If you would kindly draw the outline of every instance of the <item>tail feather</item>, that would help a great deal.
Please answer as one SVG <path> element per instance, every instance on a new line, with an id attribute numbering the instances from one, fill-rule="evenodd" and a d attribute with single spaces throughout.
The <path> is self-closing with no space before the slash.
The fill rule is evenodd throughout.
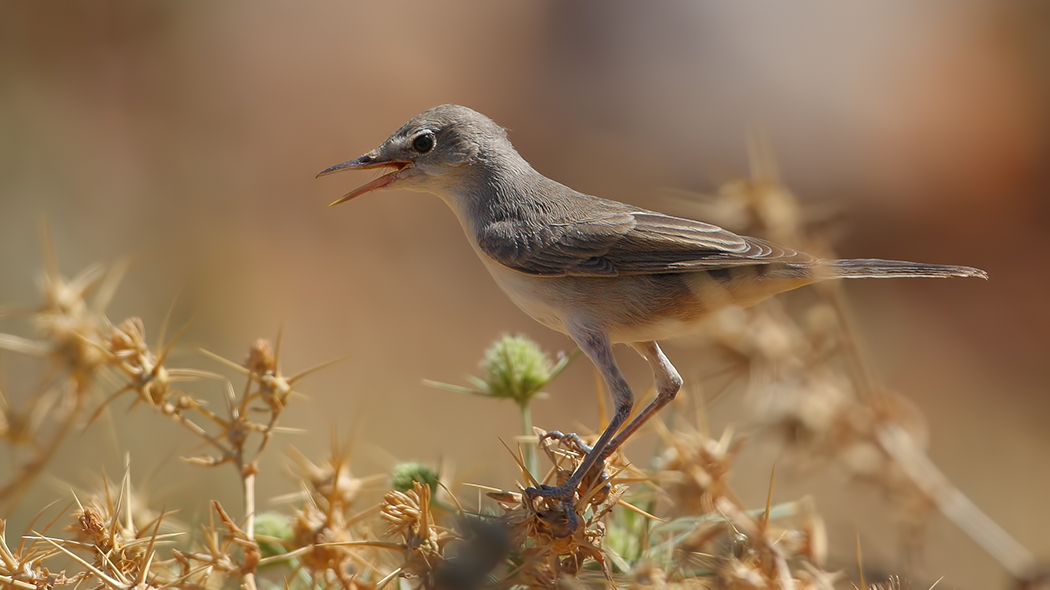
<path id="1" fill-rule="evenodd" d="M 837 276 L 841 278 L 892 278 L 905 277 L 938 278 L 958 277 L 965 278 L 974 277 L 988 280 L 988 274 L 983 270 L 965 266 L 928 264 L 902 261 L 874 259 L 847 259 L 829 261 Z"/>

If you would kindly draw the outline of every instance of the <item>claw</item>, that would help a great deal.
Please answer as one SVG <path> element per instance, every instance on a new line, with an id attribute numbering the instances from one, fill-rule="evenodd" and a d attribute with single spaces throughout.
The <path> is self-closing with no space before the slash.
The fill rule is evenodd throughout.
<path id="1" fill-rule="evenodd" d="M 575 494 L 575 488 L 566 485 L 558 487 L 541 484 L 537 487 L 530 487 L 525 489 L 524 493 L 530 500 L 539 497 L 559 500 L 563 502 L 568 502 L 572 500 Z"/>
<path id="2" fill-rule="evenodd" d="M 543 484 L 523 489 L 524 496 L 550 528 L 553 536 L 561 538 L 571 537 L 581 526 L 581 520 L 576 511 L 577 493 L 582 498 L 586 497 L 588 504 L 597 506 L 607 499 L 611 490 L 611 485 L 604 471 L 604 461 L 600 459 L 585 473 L 581 472 L 579 466 L 561 486 Z M 576 433 L 563 433 L 559 431 L 549 431 L 541 437 L 540 442 L 547 440 L 555 440 L 565 448 L 584 456 L 593 453 L 593 447 L 586 444 Z M 564 528 L 552 519 L 564 516 Z M 538 497 L 548 500 L 538 508 L 535 501 Z M 598 488 L 592 494 L 592 488 Z"/>
<path id="3" fill-rule="evenodd" d="M 592 453 L 593 447 L 587 444 L 575 433 L 563 433 L 557 430 L 548 432 L 543 436 L 543 440 L 549 439 L 556 440 L 567 446 L 574 446 L 577 451 L 586 454 Z"/>
<path id="4" fill-rule="evenodd" d="M 575 511 L 575 505 L 570 501 L 562 502 L 562 507 L 566 521 L 566 526 L 564 534 L 556 533 L 555 536 L 561 538 L 572 537 L 580 525 L 580 521 L 579 517 Z"/>
<path id="5" fill-rule="evenodd" d="M 537 515 L 550 527 L 552 535 L 558 538 L 572 537 L 580 526 L 580 519 L 575 510 L 574 490 L 566 486 L 556 487 L 541 484 L 538 488 L 525 488 L 524 493 L 535 511 L 536 507 L 533 501 L 537 498 L 545 498 L 552 501 L 547 504 L 549 510 L 537 511 Z M 564 528 L 557 526 L 561 523 L 553 522 L 550 516 L 560 513 L 565 519 Z"/>

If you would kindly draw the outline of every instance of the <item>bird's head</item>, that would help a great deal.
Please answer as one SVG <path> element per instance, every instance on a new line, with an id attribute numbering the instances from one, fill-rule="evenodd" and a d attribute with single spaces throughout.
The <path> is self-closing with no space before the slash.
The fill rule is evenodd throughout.
<path id="1" fill-rule="evenodd" d="M 345 170 L 357 170 L 392 167 L 392 171 L 348 193 L 330 205 L 339 204 L 371 191 L 394 187 L 442 194 L 453 191 L 481 168 L 497 164 L 511 156 L 516 160 L 520 159 L 508 140 L 505 131 L 489 118 L 468 108 L 450 104 L 429 109 L 412 118 L 376 148 L 360 157 L 328 168 L 319 173 L 318 177 Z"/>

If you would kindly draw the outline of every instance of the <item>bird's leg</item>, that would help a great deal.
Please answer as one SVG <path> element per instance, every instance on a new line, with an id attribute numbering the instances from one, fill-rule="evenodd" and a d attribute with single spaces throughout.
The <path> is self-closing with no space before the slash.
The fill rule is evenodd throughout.
<path id="1" fill-rule="evenodd" d="M 595 444 L 567 481 L 561 487 L 542 485 L 537 488 L 529 488 L 524 491 L 530 497 L 544 497 L 558 499 L 571 504 L 576 488 L 591 469 L 599 466 L 600 462 L 607 454 L 605 450 L 614 439 L 617 432 L 629 416 L 633 407 L 633 394 L 629 385 L 616 364 L 608 338 L 605 333 L 591 330 L 570 331 L 571 336 L 600 371 L 613 396 L 615 407 L 614 416 Z M 571 516 L 567 514 L 570 520 L 570 529 L 574 529 L 575 513 L 570 506 Z"/>
<path id="2" fill-rule="evenodd" d="M 673 400 L 683 384 L 683 380 L 677 371 L 664 354 L 655 341 L 629 344 L 650 364 L 652 369 L 657 393 L 656 398 L 618 434 L 609 444 L 600 451 L 599 461 L 602 461 L 614 452 L 621 446 L 641 427 L 654 415 Z"/>

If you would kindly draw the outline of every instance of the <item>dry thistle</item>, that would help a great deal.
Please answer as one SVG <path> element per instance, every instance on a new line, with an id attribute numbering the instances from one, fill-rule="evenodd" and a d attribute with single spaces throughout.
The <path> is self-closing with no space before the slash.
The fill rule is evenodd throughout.
<path id="1" fill-rule="evenodd" d="M 531 498 L 519 492 L 493 492 L 488 495 L 505 511 L 502 519 L 514 544 L 523 546 L 519 556 L 521 563 L 514 579 L 522 579 L 530 587 L 553 587 L 565 576 L 575 576 L 589 559 L 595 562 L 607 580 L 612 580 L 612 574 L 602 547 L 606 532 L 604 520 L 615 506 L 621 502 L 628 489 L 626 482 L 645 479 L 617 479 L 623 472 L 634 474 L 620 452 L 606 461 L 603 471 L 590 474 L 581 482 L 571 506 L 561 501 L 540 497 Z M 563 483 L 591 449 L 579 437 L 535 429 L 542 449 L 554 468 L 542 482 L 535 481 L 520 459 L 518 463 L 529 485 Z M 551 441 L 558 442 L 557 447 L 551 445 Z"/>
<path id="2" fill-rule="evenodd" d="M 351 547 L 364 545 L 371 526 L 365 521 L 379 512 L 379 507 L 354 513 L 353 506 L 366 488 L 386 479 L 385 473 L 356 479 L 349 467 L 350 442 L 341 442 L 333 434 L 331 455 L 320 464 L 315 464 L 292 447 L 290 453 L 294 463 L 293 475 L 297 476 L 303 491 L 284 498 L 303 500 L 300 508 L 294 508 L 291 520 L 279 520 L 282 530 L 287 522 L 288 531 L 279 537 L 271 535 L 259 539 L 260 545 L 274 545 L 274 550 L 262 560 L 261 565 L 284 563 L 289 564 L 293 575 L 304 576 L 315 582 L 354 588 L 375 588 L 373 580 L 386 576 L 386 570 L 380 570 L 376 559 L 363 556 Z M 277 522 L 280 517 L 275 514 L 267 517 Z"/>
<path id="3" fill-rule="evenodd" d="M 26 537 L 13 549 L 8 545 L 6 535 L 6 521 L 0 518 L 0 588 L 16 590 L 37 590 L 41 588 L 49 588 L 76 585 L 89 576 L 88 572 L 84 571 L 68 577 L 64 570 L 54 574 L 44 565 L 45 561 L 55 556 L 55 550 L 38 539 L 30 539 L 27 545 Z"/>
<path id="4" fill-rule="evenodd" d="M 660 423 L 655 423 L 666 447 L 656 462 L 656 478 L 672 504 L 672 513 L 679 516 L 706 514 L 713 510 L 717 499 L 731 494 L 728 483 L 732 464 L 743 445 L 744 439 L 733 440 L 732 431 L 727 429 L 720 439 L 715 440 L 699 432 L 669 431 Z"/>
<path id="5" fill-rule="evenodd" d="M 123 273 L 124 265 L 117 265 L 107 270 L 99 266 L 90 267 L 68 282 L 59 272 L 49 236 L 45 227 L 44 251 L 45 271 L 40 286 L 42 304 L 29 313 L 41 341 L 32 340 L 9 334 L 0 334 L 0 348 L 22 355 L 47 359 L 51 366 L 38 388 L 29 395 L 22 408 L 15 408 L 4 395 L 0 401 L 3 417 L 0 421 L 2 437 L 13 447 L 26 447 L 28 456 L 22 458 L 15 474 L 0 487 L 0 503 L 9 510 L 15 507 L 80 420 L 100 369 L 107 360 L 102 348 L 103 334 L 108 323 L 103 311 L 108 304 Z"/>
<path id="6" fill-rule="evenodd" d="M 716 513 L 698 519 L 675 521 L 662 529 L 670 531 L 681 527 L 689 522 L 695 522 L 695 529 L 673 542 L 679 570 L 711 581 L 715 588 L 832 588 L 836 576 L 823 571 L 825 529 L 808 502 L 769 506 L 764 511 L 746 512 L 725 497 L 716 500 Z M 802 515 L 802 526 L 798 528 L 778 526 L 775 521 L 794 515 Z"/>
<path id="7" fill-rule="evenodd" d="M 86 572 L 102 580 L 103 584 L 112 588 L 128 588 L 165 587 L 172 583 L 171 573 L 157 557 L 156 550 L 182 534 L 178 532 L 160 533 L 161 527 L 171 512 L 156 513 L 149 508 L 142 496 L 134 491 L 131 480 L 130 466 L 127 462 L 124 474 L 119 486 L 113 486 L 108 479 L 102 478 L 102 489 L 83 503 L 74 495 L 77 507 L 72 514 L 74 522 L 65 529 L 73 534 L 73 540 L 63 540 L 46 537 L 39 537 L 75 559 L 72 554 L 77 551 L 90 551 L 92 561 Z"/>
<path id="8" fill-rule="evenodd" d="M 164 368 L 164 362 L 171 349 L 172 343 L 159 355 L 154 355 L 145 343 L 143 323 L 135 317 L 112 329 L 104 350 L 117 368 L 129 378 L 129 382 L 112 396 L 103 407 L 118 396 L 132 390 L 138 393 L 137 401 L 142 401 L 202 439 L 217 453 L 188 458 L 191 464 L 212 467 L 229 463 L 235 466 L 242 485 L 246 518 L 243 527 L 234 523 L 218 503 L 213 503 L 213 508 L 227 529 L 225 545 L 214 540 L 203 554 L 179 553 L 185 576 L 191 576 L 190 562 L 201 562 L 216 570 L 241 577 L 246 586 L 254 588 L 254 570 L 262 556 L 254 540 L 255 498 L 255 479 L 258 468 L 258 459 L 277 430 L 276 424 L 298 380 L 320 367 L 289 377 L 284 376 L 279 369 L 279 339 L 277 353 L 266 340 L 258 340 L 249 349 L 248 357 L 243 366 L 204 351 L 209 356 L 238 371 L 248 379 L 239 397 L 231 384 L 227 383 L 225 399 L 226 416 L 222 416 L 208 409 L 203 401 L 190 394 L 171 390 L 169 385 L 174 379 L 216 375 L 200 372 Z M 222 547 L 240 547 L 243 557 L 239 564 L 219 553 Z M 252 420 L 252 414 L 267 414 L 263 421 Z M 249 446 L 253 435 L 257 435 L 258 443 L 253 449 Z M 210 538 L 215 539 L 218 534 L 212 529 Z M 262 401 L 262 408 L 252 405 Z"/>
<path id="9" fill-rule="evenodd" d="M 196 402 L 186 394 L 171 389 L 172 383 L 179 380 L 187 380 L 202 376 L 212 376 L 195 371 L 165 368 L 165 362 L 180 334 L 169 343 L 159 355 L 150 350 L 145 338 L 145 328 L 140 318 L 132 317 L 109 329 L 109 333 L 101 348 L 108 360 L 108 365 L 124 375 L 128 382 L 111 395 L 96 411 L 91 421 L 98 417 L 112 401 L 132 390 L 138 395 L 135 404 L 142 402 L 168 415 L 193 406 Z M 174 397 L 174 403 L 168 403 L 169 399 Z"/>
<path id="10" fill-rule="evenodd" d="M 394 490 L 387 493 L 380 509 L 381 518 L 389 524 L 388 534 L 398 536 L 402 539 L 401 543 L 393 544 L 393 548 L 400 549 L 404 561 L 376 585 L 381 587 L 395 576 L 421 580 L 424 588 L 433 588 L 435 584 L 435 575 L 445 558 L 444 553 L 445 547 L 459 536 L 452 530 L 438 525 L 431 510 L 431 490 L 429 485 L 413 482 L 412 489 L 405 492 Z"/>
<path id="11" fill-rule="evenodd" d="M 297 495 L 311 498 L 316 505 L 326 510 L 345 512 L 351 508 L 368 486 L 379 483 L 387 477 L 383 473 L 360 478 L 354 476 L 349 465 L 349 446 L 343 446 L 333 437 L 332 443 L 333 447 L 331 455 L 321 464 L 315 464 L 293 447 L 289 447 L 289 453 L 294 463 L 293 475 L 305 485 L 305 493 Z"/>
<path id="12" fill-rule="evenodd" d="M 345 545 L 354 540 L 349 524 L 342 511 L 322 510 L 312 502 L 307 502 L 302 509 L 295 509 L 291 525 L 292 540 L 289 547 L 290 551 L 285 556 L 281 556 L 281 560 L 295 557 L 300 562 L 296 569 L 302 568 L 323 579 L 330 575 L 344 584 L 349 583 L 352 577 L 353 556 Z"/>
<path id="13" fill-rule="evenodd" d="M 255 588 L 254 573 L 261 560 L 261 552 L 252 535 L 233 520 L 219 502 L 212 500 L 211 505 L 213 513 L 209 513 L 209 524 L 201 526 L 202 536 L 200 541 L 203 545 L 202 550 L 186 552 L 173 549 L 173 556 L 180 571 L 178 579 L 183 581 L 192 580 L 195 585 L 206 586 L 209 577 L 216 573 L 238 579 L 243 586 L 249 588 Z M 220 524 L 215 523 L 216 516 Z"/>

